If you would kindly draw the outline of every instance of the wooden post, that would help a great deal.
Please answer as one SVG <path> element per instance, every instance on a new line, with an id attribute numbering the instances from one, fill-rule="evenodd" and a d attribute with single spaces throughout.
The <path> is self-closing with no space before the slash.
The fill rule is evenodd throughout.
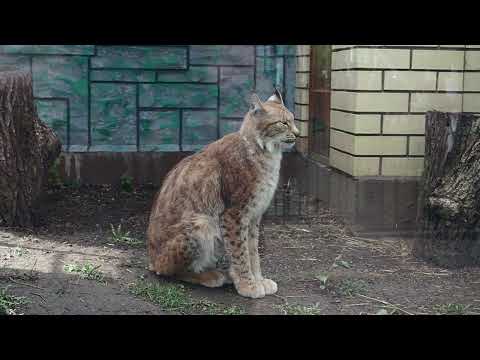
<path id="1" fill-rule="evenodd" d="M 34 226 L 36 202 L 48 178 L 48 170 L 60 153 L 61 145 L 54 132 L 45 125 L 38 117 L 34 101 L 31 75 L 27 73 L 15 71 L 11 72 L 0 72 L 0 225 L 7 226 Z"/>
<path id="2" fill-rule="evenodd" d="M 447 267 L 459 267 L 473 265 L 480 265 L 480 119 L 472 115 L 457 113 L 428 112 L 426 116 L 425 153 L 425 165 L 422 194 L 421 198 L 419 226 L 413 249 L 416 255 L 430 260 L 439 265 Z"/>

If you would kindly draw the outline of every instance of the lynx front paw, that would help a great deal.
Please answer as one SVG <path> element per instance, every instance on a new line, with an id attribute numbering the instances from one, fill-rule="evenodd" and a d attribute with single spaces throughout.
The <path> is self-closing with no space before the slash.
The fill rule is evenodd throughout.
<path id="1" fill-rule="evenodd" d="M 265 292 L 264 287 L 262 283 L 256 283 L 250 284 L 244 283 L 240 283 L 236 288 L 238 293 L 242 296 L 252 298 L 261 298 L 265 296 Z"/>
<path id="2" fill-rule="evenodd" d="M 264 288 L 265 295 L 271 295 L 276 293 L 278 289 L 277 283 L 272 280 L 268 279 L 263 279 L 262 282 L 262 284 Z"/>

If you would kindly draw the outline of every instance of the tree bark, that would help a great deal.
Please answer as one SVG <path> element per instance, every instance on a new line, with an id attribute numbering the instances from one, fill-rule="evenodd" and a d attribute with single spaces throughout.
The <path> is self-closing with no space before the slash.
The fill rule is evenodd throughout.
<path id="1" fill-rule="evenodd" d="M 52 130 L 45 125 L 38 117 L 34 100 L 31 74 L 14 71 L 12 72 L 0 72 L 0 225 L 29 227 L 35 225 L 37 201 L 48 178 L 48 170 L 60 153 L 61 149 L 60 142 Z"/>
<path id="2" fill-rule="evenodd" d="M 427 112 L 426 117 L 426 131 L 425 164 L 422 195 L 421 199 L 419 229 L 414 245 L 414 253 L 419 256 L 430 260 L 439 265 L 447 267 L 458 267 L 476 265 L 480 265 L 480 119 L 472 115 L 456 113 Z"/>

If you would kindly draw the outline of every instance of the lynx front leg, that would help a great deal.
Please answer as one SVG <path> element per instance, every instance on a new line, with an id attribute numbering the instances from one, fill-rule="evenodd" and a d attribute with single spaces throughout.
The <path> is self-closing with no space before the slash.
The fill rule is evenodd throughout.
<path id="1" fill-rule="evenodd" d="M 229 209 L 224 214 L 222 221 L 222 229 L 226 252 L 230 255 L 231 262 L 229 272 L 231 278 L 238 293 L 243 296 L 253 298 L 260 298 L 265 296 L 265 292 L 263 284 L 257 281 L 252 271 L 248 243 L 248 223 L 241 221 L 241 212 L 236 209 Z"/>
<path id="2" fill-rule="evenodd" d="M 260 259 L 258 251 L 260 219 L 255 219 L 250 222 L 249 228 L 249 235 L 248 244 L 250 260 L 251 264 L 252 272 L 257 282 L 261 282 L 264 288 L 266 295 L 276 294 L 278 288 L 277 284 L 273 281 L 269 279 L 265 279 L 262 275 L 260 263 Z"/>

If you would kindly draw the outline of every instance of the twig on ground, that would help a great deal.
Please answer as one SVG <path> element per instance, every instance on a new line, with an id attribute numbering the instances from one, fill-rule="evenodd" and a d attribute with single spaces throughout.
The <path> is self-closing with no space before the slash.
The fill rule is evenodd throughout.
<path id="1" fill-rule="evenodd" d="M 305 259 L 297 259 L 295 260 L 304 261 L 322 261 L 319 259 L 311 258 L 307 258 Z"/>
<path id="2" fill-rule="evenodd" d="M 358 296 L 374 301 L 381 303 L 396 310 L 397 310 L 409 315 L 414 315 L 414 314 L 402 309 L 397 306 L 386 301 L 370 297 L 360 294 L 355 294 Z"/>
<path id="3" fill-rule="evenodd" d="M 35 295 L 41 298 L 43 302 L 45 302 L 46 304 L 46 302 L 45 298 L 41 295 L 37 293 L 33 293 L 33 292 L 30 294 Z"/>
<path id="4" fill-rule="evenodd" d="M 16 284 L 23 286 L 25 286 L 39 289 L 44 290 L 44 288 L 38 287 L 39 286 L 24 283 L 15 281 L 15 280 L 12 279 L 14 278 L 9 277 L 9 281 L 10 281 Z"/>
<path id="5" fill-rule="evenodd" d="M 370 305 L 370 303 L 359 303 L 357 304 L 348 304 L 344 305 L 345 307 L 360 306 Z"/>
<path id="6" fill-rule="evenodd" d="M 426 275 L 439 276 L 448 276 L 451 274 L 447 273 L 430 273 L 424 272 L 420 272 L 418 273 Z"/>
<path id="7" fill-rule="evenodd" d="M 309 249 L 314 250 L 314 247 L 298 246 L 297 247 L 293 246 L 288 246 L 290 247 L 282 247 L 285 249 Z"/>

